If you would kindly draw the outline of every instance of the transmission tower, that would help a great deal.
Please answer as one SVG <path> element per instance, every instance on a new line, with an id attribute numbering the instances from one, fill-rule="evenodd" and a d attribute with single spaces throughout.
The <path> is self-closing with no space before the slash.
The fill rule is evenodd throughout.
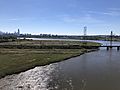
<path id="1" fill-rule="evenodd" d="M 112 46 L 112 41 L 113 35 L 113 31 L 111 31 L 110 40 L 110 46 Z"/>
<path id="2" fill-rule="evenodd" d="M 87 34 L 87 27 L 85 25 L 84 30 L 84 36 L 88 35 Z"/>
<path id="3" fill-rule="evenodd" d="M 84 30 L 84 37 L 83 35 L 84 38 L 82 39 L 86 40 L 87 31 L 87 27 L 85 25 Z"/>

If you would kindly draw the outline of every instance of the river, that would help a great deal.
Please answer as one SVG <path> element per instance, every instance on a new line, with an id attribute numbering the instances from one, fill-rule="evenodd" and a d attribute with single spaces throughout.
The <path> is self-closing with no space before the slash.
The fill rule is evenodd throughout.
<path id="1" fill-rule="evenodd" d="M 4 78 L 0 79 L 0 90 L 120 90 L 120 51 L 117 51 L 116 48 L 110 49 L 112 50 L 107 51 L 106 48 L 100 48 L 100 50 L 98 51 L 87 53 L 77 57 L 64 61 L 44 66 L 36 67 L 33 69 L 29 70 L 25 72 L 21 72 L 20 74 L 16 74 L 8 76 L 7 76 Z M 109 42 L 105 41 L 98 41 L 101 42 L 105 45 L 109 45 Z M 118 42 L 113 42 L 114 45 L 120 45 L 120 43 Z"/>

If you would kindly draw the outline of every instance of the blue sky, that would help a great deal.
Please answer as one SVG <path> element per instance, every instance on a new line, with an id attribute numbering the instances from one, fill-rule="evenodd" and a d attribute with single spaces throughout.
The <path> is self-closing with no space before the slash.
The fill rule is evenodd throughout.
<path id="1" fill-rule="evenodd" d="M 83 35 L 83 27 L 86 26 L 87 26 L 87 33 L 88 35 L 103 34 L 109 34 L 111 30 L 116 34 L 119 35 L 120 33 L 120 0 L 0 0 L 0 31 L 8 32 L 12 32 L 17 31 L 18 27 L 22 33 L 27 33 L 38 34 L 42 33 L 51 34 L 58 34 L 63 35 L 61 34 L 68 35 Z"/>

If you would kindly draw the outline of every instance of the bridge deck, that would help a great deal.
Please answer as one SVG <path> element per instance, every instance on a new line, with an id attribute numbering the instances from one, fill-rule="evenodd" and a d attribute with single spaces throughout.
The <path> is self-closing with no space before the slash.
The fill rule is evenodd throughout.
<path id="1" fill-rule="evenodd" d="M 118 51 L 119 49 L 120 51 L 120 46 L 115 45 L 113 46 L 109 46 L 111 45 L 107 46 L 90 46 L 94 48 L 106 47 L 108 51 L 110 48 L 116 47 Z M 88 47 L 90 47 L 89 45 Z"/>
<path id="2" fill-rule="evenodd" d="M 120 47 L 120 46 L 88 46 L 89 47 Z M 86 46 L 86 47 L 87 47 L 87 46 Z"/>

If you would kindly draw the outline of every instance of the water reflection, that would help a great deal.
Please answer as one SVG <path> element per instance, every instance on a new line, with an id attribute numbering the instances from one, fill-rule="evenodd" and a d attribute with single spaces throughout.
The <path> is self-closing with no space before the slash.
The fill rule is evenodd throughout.
<path id="1" fill-rule="evenodd" d="M 104 49 L 102 50 L 85 54 L 79 57 L 73 58 L 66 61 L 61 62 L 59 63 L 58 68 L 60 68 L 57 73 L 57 77 L 55 80 L 53 76 L 53 82 L 50 83 L 54 83 L 54 86 L 58 86 L 57 89 L 51 89 L 54 90 L 120 90 L 120 85 L 119 87 L 120 79 L 120 62 L 119 57 L 120 59 L 120 52 L 118 52 L 114 49 L 108 51 Z"/>
<path id="2" fill-rule="evenodd" d="M 50 89 L 46 87 L 48 87 L 48 83 L 50 80 L 51 74 L 54 70 L 55 69 L 54 65 L 50 64 L 52 65 L 43 66 L 34 68 L 34 69 L 29 70 L 25 72 L 23 72 L 17 75 L 11 75 L 4 78 L 0 80 L 0 90 L 48 90 Z"/>

